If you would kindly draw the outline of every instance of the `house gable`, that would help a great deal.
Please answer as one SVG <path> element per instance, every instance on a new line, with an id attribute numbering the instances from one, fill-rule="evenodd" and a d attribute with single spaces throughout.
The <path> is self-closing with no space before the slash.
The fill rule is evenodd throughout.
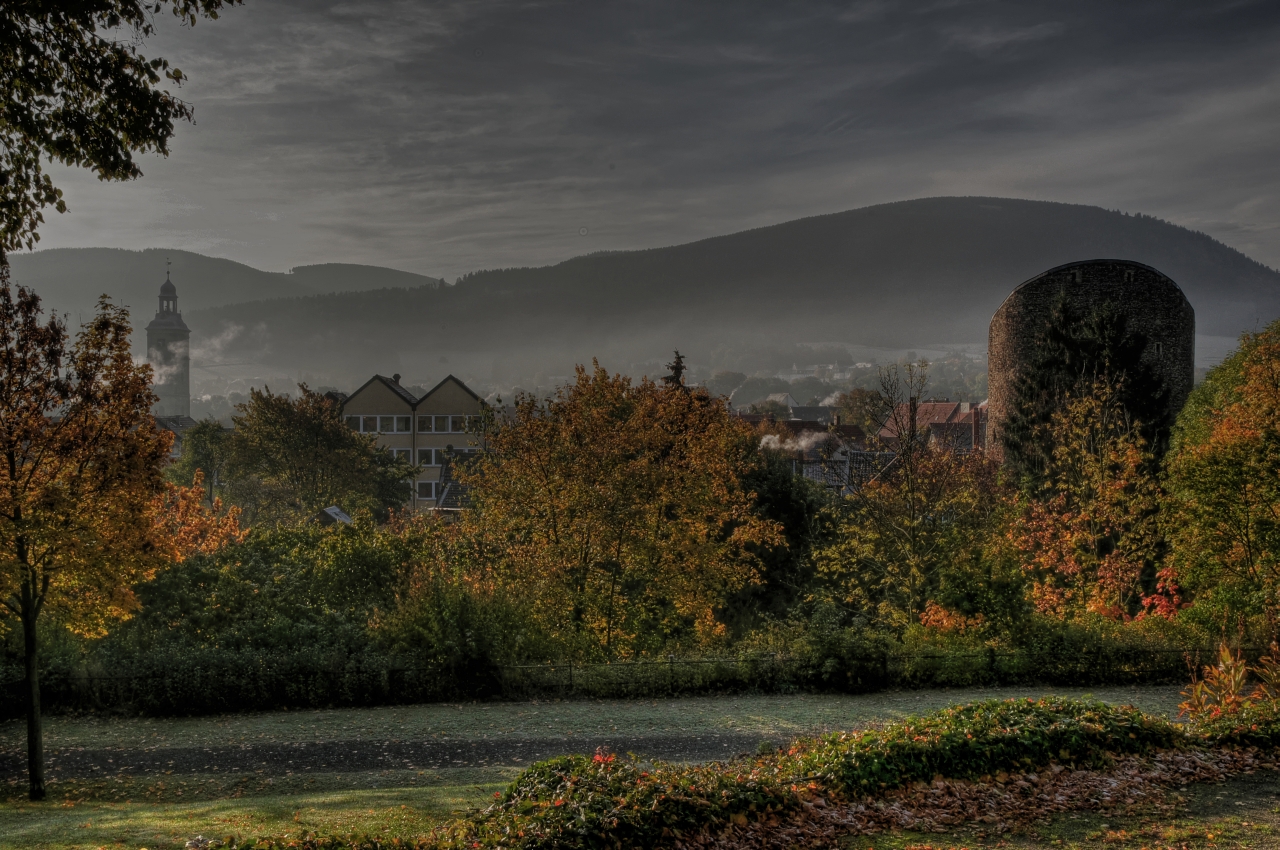
<path id="1" fill-rule="evenodd" d="M 391 380 L 379 375 L 376 375 L 349 396 L 343 406 L 343 413 L 348 415 L 355 414 L 402 414 L 412 412 L 413 404 L 408 393 L 394 384 Z"/>
<path id="2" fill-rule="evenodd" d="M 480 412 L 484 406 L 481 398 L 457 378 L 449 375 L 421 398 L 418 402 L 417 409 L 419 413 L 466 415 L 472 415 Z"/>

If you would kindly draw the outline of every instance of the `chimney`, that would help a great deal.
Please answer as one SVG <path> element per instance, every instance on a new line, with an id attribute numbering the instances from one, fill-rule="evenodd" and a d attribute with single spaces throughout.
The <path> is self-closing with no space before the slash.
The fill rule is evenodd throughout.
<path id="1" fill-rule="evenodd" d="M 392 376 L 393 382 L 398 385 L 400 384 L 401 376 L 398 372 Z"/>

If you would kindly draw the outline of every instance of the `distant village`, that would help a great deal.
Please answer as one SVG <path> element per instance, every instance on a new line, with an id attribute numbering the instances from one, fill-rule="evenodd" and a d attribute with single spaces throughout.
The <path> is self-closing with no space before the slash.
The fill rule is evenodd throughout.
<path id="1" fill-rule="evenodd" d="M 998 451 L 999 426 L 1015 381 L 1051 311 L 1068 302 L 1084 310 L 1105 302 L 1121 304 L 1133 328 L 1148 341 L 1146 355 L 1168 387 L 1171 410 L 1179 410 L 1191 388 L 1194 374 L 1194 311 L 1174 281 L 1144 264 L 1119 260 L 1090 260 L 1053 268 L 1016 287 L 992 318 L 988 351 L 990 399 L 962 401 L 932 396 L 899 400 L 895 409 L 883 411 L 875 424 L 849 421 L 834 395 L 820 403 L 802 403 L 790 391 L 772 392 L 760 399 L 746 389 L 752 379 L 757 387 L 770 384 L 738 373 L 721 373 L 705 383 L 710 393 L 727 396 L 733 415 L 761 430 L 763 446 L 788 453 L 795 472 L 839 493 L 854 491 L 892 466 L 905 423 L 932 447 L 953 452 Z M 410 486 L 409 506 L 417 509 L 456 511 L 467 505 L 466 491 L 452 476 L 453 464 L 485 448 L 474 424 L 487 408 L 486 401 L 459 378 L 449 374 L 428 390 L 403 386 L 400 375 L 374 375 L 353 392 L 327 391 L 349 428 L 374 437 L 379 445 L 418 470 Z M 147 325 L 147 357 L 155 372 L 156 420 L 175 435 L 174 454 L 180 453 L 182 433 L 197 422 L 191 415 L 190 330 L 181 318 L 176 287 L 166 274 L 155 318 Z M 860 362 L 848 365 L 825 364 L 779 372 L 773 380 L 797 387 L 816 381 L 844 381 L 877 368 L 874 363 Z"/>

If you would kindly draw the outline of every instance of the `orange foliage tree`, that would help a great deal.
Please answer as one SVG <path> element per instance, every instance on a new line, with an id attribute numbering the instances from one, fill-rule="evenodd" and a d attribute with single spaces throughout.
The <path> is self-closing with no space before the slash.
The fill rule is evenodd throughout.
<path id="1" fill-rule="evenodd" d="M 239 528 L 240 509 L 234 505 L 225 510 L 220 498 L 214 497 L 210 503 L 206 503 L 207 493 L 203 484 L 203 472 L 197 469 L 191 486 L 184 486 L 166 482 L 163 490 L 153 501 L 155 545 L 167 553 L 173 561 L 180 562 L 194 555 L 215 553 L 227 545 L 243 541 L 249 531 Z"/>
<path id="2" fill-rule="evenodd" d="M 24 645 L 28 719 L 28 760 L 31 799 L 45 796 L 39 683 L 37 621 L 46 610 L 75 633 L 101 635 L 109 621 L 126 617 L 138 606 L 130 586 L 150 576 L 165 559 L 155 544 L 152 506 L 162 487 L 161 467 L 169 452 L 170 434 L 157 428 L 149 410 L 155 399 L 150 387 L 150 369 L 133 363 L 127 312 L 104 299 L 70 346 L 65 324 L 57 317 L 43 320 L 38 296 L 24 288 L 11 289 L 6 266 L 0 265 L 0 603 L 21 623 Z"/>
<path id="3" fill-rule="evenodd" d="M 610 374 L 596 363 L 592 372 L 578 366 L 575 381 L 544 401 L 524 394 L 488 437 L 489 450 L 460 475 L 473 490 L 473 508 L 466 521 L 487 551 L 501 582 L 524 593 L 543 629 L 572 652 L 613 656 L 651 652 L 670 642 L 713 643 L 725 633 L 716 611 L 727 595 L 756 579 L 755 545 L 781 545 L 780 527 L 755 515 L 753 495 L 740 482 L 759 461 L 754 431 L 731 416 L 724 401 L 674 380 L 659 384 Z"/>
<path id="4" fill-rule="evenodd" d="M 1031 579 L 1034 602 L 1041 611 L 1061 617 L 1087 611 L 1119 619 L 1142 612 L 1145 603 L 1169 599 L 1164 595 L 1144 596 L 1144 587 L 1153 578 L 1161 544 L 1157 519 L 1160 497 L 1150 452 L 1139 427 L 1126 412 L 1114 384 L 1099 380 L 1080 396 L 1067 398 L 1065 405 L 1053 414 L 1050 424 L 1053 449 L 1042 490 L 1024 501 L 1024 511 L 1011 526 L 1010 539 L 1024 555 L 1024 566 Z"/>
<path id="5" fill-rule="evenodd" d="M 1280 326 L 1279 322 L 1258 334 L 1246 336 L 1232 364 L 1240 370 L 1210 413 L 1208 432 L 1182 441 L 1169 462 L 1168 486 L 1172 499 L 1169 527 L 1172 572 L 1197 596 L 1197 606 L 1210 603 L 1229 611 L 1261 618 L 1272 641 L 1280 638 L 1280 489 Z"/>

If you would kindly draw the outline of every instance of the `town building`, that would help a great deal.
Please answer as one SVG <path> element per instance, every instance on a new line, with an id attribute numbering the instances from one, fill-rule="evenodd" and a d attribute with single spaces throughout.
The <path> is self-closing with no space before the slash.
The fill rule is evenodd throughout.
<path id="1" fill-rule="evenodd" d="M 454 510 L 466 504 L 466 493 L 453 476 L 455 466 L 483 449 L 483 439 L 477 434 L 478 420 L 485 410 L 484 401 L 460 380 L 450 375 L 419 398 L 400 384 L 400 374 L 388 377 L 377 374 L 350 395 L 331 394 L 339 404 L 346 424 L 358 432 L 376 436 L 378 444 L 420 469 L 411 484 L 411 506 L 421 509 Z"/>
<path id="2" fill-rule="evenodd" d="M 920 402 L 911 401 L 901 403 L 881 428 L 878 435 L 880 442 L 887 447 L 893 447 L 898 441 L 898 429 L 909 428 L 913 418 L 917 431 L 927 432 L 927 446 L 963 452 L 986 449 L 987 402 L 975 403 L 931 399 Z"/>
<path id="3" fill-rule="evenodd" d="M 153 369 L 153 389 L 158 397 L 152 412 L 157 418 L 180 417 L 190 418 L 190 330 L 183 320 L 179 310 L 176 289 L 166 272 L 166 280 L 160 287 L 159 308 L 154 318 L 145 329 L 147 350 L 146 359 Z"/>

